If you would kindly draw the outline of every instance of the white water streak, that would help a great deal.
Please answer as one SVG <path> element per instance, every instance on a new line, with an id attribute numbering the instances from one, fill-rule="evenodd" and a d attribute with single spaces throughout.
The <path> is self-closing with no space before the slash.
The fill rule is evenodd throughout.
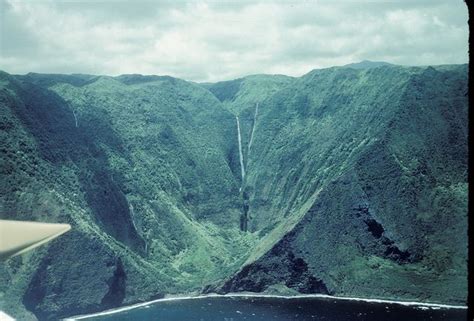
<path id="1" fill-rule="evenodd" d="M 78 120 L 76 115 L 74 111 L 75 110 L 72 111 L 74 116 L 75 121 L 75 125 L 77 129 L 78 127 Z"/>
<path id="2" fill-rule="evenodd" d="M 250 154 L 250 151 L 253 140 L 254 132 L 255 130 L 258 113 L 259 104 L 257 101 L 256 105 L 253 122 L 252 130 L 250 136 L 248 147 L 248 154 Z"/>
<path id="3" fill-rule="evenodd" d="M 188 300 L 209 298 L 218 297 L 224 298 L 227 297 L 244 297 L 269 298 L 290 299 L 313 298 L 340 300 L 358 301 L 378 303 L 394 304 L 406 306 L 423 307 L 434 309 L 467 309 L 467 306 L 441 304 L 410 301 L 395 301 L 383 299 L 358 298 L 356 297 L 340 297 L 322 294 L 311 294 L 305 295 L 285 296 L 279 295 L 259 294 L 237 293 L 232 293 L 225 295 L 212 294 L 204 295 L 173 297 L 168 297 L 151 301 L 114 309 L 92 314 L 67 318 L 62 320 L 70 321 L 90 318 L 105 315 L 109 315 L 137 308 L 148 306 L 155 303 L 171 301 Z"/>
<path id="4" fill-rule="evenodd" d="M 242 183 L 244 182 L 245 174 L 244 162 L 242 148 L 241 135 L 241 131 L 240 127 L 239 118 L 237 115 L 236 118 L 237 126 L 238 136 L 239 154 L 241 170 Z"/>
<path id="5" fill-rule="evenodd" d="M 135 223 L 135 214 L 133 205 L 128 202 L 128 201 L 127 199 L 128 206 L 129 204 L 130 213 L 131 215 L 130 216 L 132 223 L 132 225 L 135 230 L 138 234 L 138 230 L 137 227 Z"/>

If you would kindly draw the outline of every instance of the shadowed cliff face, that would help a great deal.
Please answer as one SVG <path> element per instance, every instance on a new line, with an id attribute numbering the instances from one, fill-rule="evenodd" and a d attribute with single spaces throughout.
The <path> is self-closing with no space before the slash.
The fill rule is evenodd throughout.
<path id="1" fill-rule="evenodd" d="M 170 77 L 131 75 L 108 77 L 29 74 L 25 76 L 0 75 L 2 174 L 0 209 L 2 218 L 68 222 L 74 230 L 45 247 L 1 265 L 0 290 L 7 312 L 26 318 L 52 319 L 99 310 L 156 297 L 164 293 L 266 291 L 277 288 L 297 292 L 464 303 L 466 297 L 467 129 L 467 66 L 410 67 L 382 66 L 373 68 L 343 67 L 315 70 L 300 78 L 280 76 L 253 76 L 203 87 Z M 237 117 L 240 129 L 240 147 L 238 140 Z"/>
<path id="2" fill-rule="evenodd" d="M 123 301 L 125 297 L 126 283 L 126 274 L 124 270 L 123 263 L 119 257 L 116 264 L 116 268 L 113 275 L 108 281 L 109 286 L 109 290 L 106 295 L 102 299 L 101 306 L 110 307 L 115 307 L 120 305 Z"/>

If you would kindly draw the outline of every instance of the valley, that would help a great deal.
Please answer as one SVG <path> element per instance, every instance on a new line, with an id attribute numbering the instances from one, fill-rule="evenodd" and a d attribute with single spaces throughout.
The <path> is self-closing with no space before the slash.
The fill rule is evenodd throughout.
<path id="1" fill-rule="evenodd" d="M 367 63 L 313 70 L 299 78 L 280 75 L 255 75 L 228 81 L 200 84 L 166 76 L 121 75 L 117 76 L 39 74 L 13 75 L 0 71 L 0 100 L 1 169 L 0 218 L 69 223 L 73 229 L 47 246 L 0 264 L 0 298 L 3 310 L 21 319 L 51 320 L 179 294 L 250 292 L 287 295 L 320 293 L 332 295 L 464 305 L 467 297 L 467 134 L 468 128 L 467 65 L 413 67 Z"/>

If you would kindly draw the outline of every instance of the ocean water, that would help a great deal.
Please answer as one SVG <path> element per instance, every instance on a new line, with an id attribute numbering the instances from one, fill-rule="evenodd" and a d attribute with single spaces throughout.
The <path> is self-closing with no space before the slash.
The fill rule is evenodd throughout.
<path id="1" fill-rule="evenodd" d="M 323 298 L 292 298 L 258 297 L 208 297 L 195 299 L 161 301 L 107 314 L 85 317 L 84 320 L 107 321 L 197 321 L 239 321 L 243 320 L 252 321 L 290 321 L 294 320 L 303 321 L 349 321 L 353 320 L 362 321 L 442 321 L 465 321 L 467 317 L 467 309 L 418 306 L 408 306 L 399 304 L 383 302 L 369 302 Z"/>

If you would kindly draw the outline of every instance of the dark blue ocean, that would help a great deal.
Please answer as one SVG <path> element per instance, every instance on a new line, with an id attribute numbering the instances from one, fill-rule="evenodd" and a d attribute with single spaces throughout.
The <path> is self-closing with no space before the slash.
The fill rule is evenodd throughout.
<path id="1" fill-rule="evenodd" d="M 294 320 L 303 321 L 349 321 L 353 320 L 362 321 L 442 321 L 465 321 L 467 317 L 467 310 L 461 309 L 432 308 L 402 305 L 390 303 L 375 303 L 358 301 L 338 300 L 323 298 L 297 298 L 291 299 L 283 298 L 249 297 L 209 297 L 187 300 L 163 301 L 111 314 L 92 317 L 85 320 L 106 321 L 206 321 L 239 321 L 243 320 L 250 321 L 290 321 Z"/>

